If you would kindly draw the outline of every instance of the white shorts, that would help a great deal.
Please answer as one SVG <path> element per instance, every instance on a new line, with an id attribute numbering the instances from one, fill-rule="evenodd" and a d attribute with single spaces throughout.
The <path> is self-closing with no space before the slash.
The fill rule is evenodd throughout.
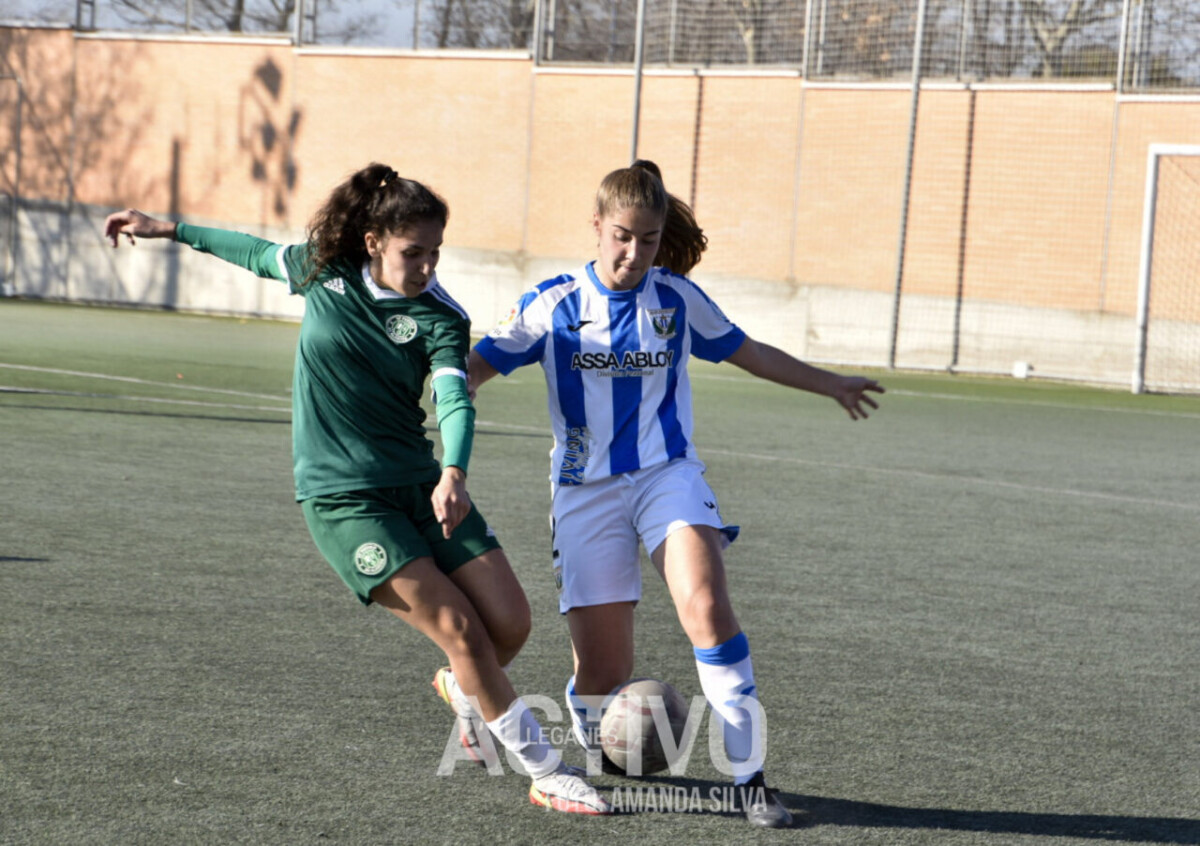
<path id="1" fill-rule="evenodd" d="M 639 540 L 649 555 L 675 530 L 692 525 L 712 526 L 722 531 L 724 548 L 737 537 L 738 526 L 726 526 L 721 517 L 715 495 L 703 477 L 705 465 L 697 459 L 677 459 L 661 465 L 581 485 L 557 487 L 552 500 L 552 538 L 553 560 L 561 614 L 575 607 L 639 600 L 641 595 Z"/>

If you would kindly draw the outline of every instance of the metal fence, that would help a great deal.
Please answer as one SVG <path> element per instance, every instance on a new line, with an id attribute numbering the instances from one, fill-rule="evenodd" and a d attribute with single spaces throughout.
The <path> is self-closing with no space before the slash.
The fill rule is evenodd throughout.
<path id="1" fill-rule="evenodd" d="M 876 80 L 910 76 L 919 43 L 923 78 L 965 80 L 1116 80 L 1120 72 L 1122 90 L 1178 89 L 1200 86 L 1200 1 L 1191 0 L 927 0 L 757 0 L 645 0 L 645 62 L 651 65 L 796 67 L 811 79 Z M 542 23 L 537 55 L 545 62 L 631 63 L 637 33 L 636 0 L 544 0 L 537 11 Z M 921 38 L 916 32 L 924 10 Z"/>
<path id="2" fill-rule="evenodd" d="M 1110 81 L 1122 91 L 1170 91 L 1200 87 L 1200 0 L 644 0 L 640 20 L 638 0 L 48 0 L 28 0 L 30 17 L 63 22 L 82 30 L 103 29 L 176 32 L 287 33 L 301 43 L 421 49 L 519 49 L 531 52 L 540 63 L 630 65 L 640 38 L 647 66 L 717 67 L 758 66 L 795 68 L 810 79 L 877 80 L 911 76 L 914 54 L 921 52 L 920 75 L 925 79 L 1056 81 L 1073 80 Z"/>

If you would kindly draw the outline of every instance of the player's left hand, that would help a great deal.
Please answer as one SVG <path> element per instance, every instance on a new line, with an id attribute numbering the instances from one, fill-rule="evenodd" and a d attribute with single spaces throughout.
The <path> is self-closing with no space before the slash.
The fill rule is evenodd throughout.
<path id="1" fill-rule="evenodd" d="M 470 511 L 471 503 L 466 487 L 466 476 L 459 467 L 448 467 L 443 469 L 441 477 L 431 496 L 431 501 L 435 515 L 442 527 L 445 539 L 449 539 L 454 531 Z"/>
<path id="2" fill-rule="evenodd" d="M 150 238 L 174 238 L 175 223 L 154 219 L 135 209 L 126 209 L 109 215 L 106 219 L 104 227 L 104 235 L 113 247 L 118 247 L 119 235 L 125 235 L 131 244 L 135 243 L 135 237 Z"/>
<path id="3" fill-rule="evenodd" d="M 865 419 L 869 416 L 865 408 L 878 409 L 879 405 L 867 392 L 885 393 L 885 388 L 876 381 L 864 377 L 848 376 L 838 376 L 831 396 L 847 411 L 852 420 Z"/>

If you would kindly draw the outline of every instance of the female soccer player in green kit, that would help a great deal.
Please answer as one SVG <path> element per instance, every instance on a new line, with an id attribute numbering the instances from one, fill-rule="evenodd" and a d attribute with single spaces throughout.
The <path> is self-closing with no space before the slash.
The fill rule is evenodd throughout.
<path id="1" fill-rule="evenodd" d="M 464 371 L 469 347 L 469 318 L 434 276 L 449 210 L 443 200 L 422 184 L 399 176 L 391 167 L 373 163 L 350 176 L 331 193 L 308 227 L 307 243 L 285 246 L 242 233 L 153 219 L 131 208 L 108 216 L 104 235 L 116 246 L 120 238 L 170 238 L 264 276 L 283 281 L 307 300 L 296 353 L 293 386 L 293 448 L 296 494 L 316 546 L 364 605 L 374 601 L 431 639 L 446 654 L 450 666 L 438 671 L 433 685 L 455 711 L 462 742 L 482 760 L 477 714 L 533 778 L 529 795 L 533 803 L 565 812 L 603 814 L 611 810 L 605 799 L 572 768 L 567 767 L 511 684 L 504 669 L 524 643 L 530 628 L 529 603 L 493 533 L 471 502 L 465 484 L 475 420 Z M 444 448 L 440 467 L 424 428 L 420 397 L 430 375 Z"/>

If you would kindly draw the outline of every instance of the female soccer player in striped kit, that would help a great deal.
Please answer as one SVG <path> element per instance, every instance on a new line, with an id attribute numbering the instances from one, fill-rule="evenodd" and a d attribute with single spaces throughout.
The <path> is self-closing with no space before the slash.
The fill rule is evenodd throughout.
<path id="1" fill-rule="evenodd" d="M 400 177 L 391 167 L 372 163 L 335 188 L 310 225 L 307 244 L 284 246 L 241 233 L 152 219 L 131 208 L 108 217 L 104 231 L 115 248 L 120 236 L 173 239 L 269 278 L 281 280 L 307 300 L 297 348 L 293 388 L 293 446 L 296 493 L 315 544 L 362 603 L 376 602 L 435 642 L 446 654 L 451 667 L 438 671 L 434 684 L 447 703 L 472 697 L 477 715 L 532 776 L 529 798 L 536 804 L 572 813 L 609 813 L 610 805 L 551 748 L 537 720 L 516 694 L 504 670 L 525 642 L 531 622 L 527 600 L 493 534 L 464 488 L 475 423 L 464 370 L 469 344 L 469 319 L 434 276 L 449 210 L 443 200 L 420 183 Z M 430 374 L 443 445 L 442 467 L 426 434 L 420 397 Z M 460 716 L 457 722 L 465 745 L 477 742 L 476 726 Z"/>
<path id="2" fill-rule="evenodd" d="M 639 539 L 668 586 L 682 625 L 692 644 L 702 688 L 713 711 L 723 720 L 726 753 L 737 785 L 749 785 L 746 795 L 760 797 L 745 810 L 752 824 L 768 827 L 792 826 L 792 816 L 765 785 L 758 705 L 749 645 L 730 604 L 721 552 L 736 536 L 737 528 L 724 524 L 692 442 L 692 410 L 687 364 L 689 356 L 732 363 L 761 378 L 834 398 L 856 420 L 878 405 L 867 393 L 884 391 L 875 381 L 819 370 L 750 337 L 734 325 L 685 274 L 698 262 L 707 242 L 687 206 L 664 189 L 657 166 L 643 160 L 606 176 L 598 191 L 593 222 L 598 241 L 598 256 L 577 271 L 544 282 L 523 296 L 507 319 L 474 347 L 469 364 L 470 383 L 477 388 L 492 377 L 535 362 L 544 368 L 555 439 L 551 469 L 553 556 L 575 657 L 575 672 L 566 689 L 577 738 L 593 751 L 604 696 L 629 679 L 633 669 L 633 610 L 640 596 Z"/>

